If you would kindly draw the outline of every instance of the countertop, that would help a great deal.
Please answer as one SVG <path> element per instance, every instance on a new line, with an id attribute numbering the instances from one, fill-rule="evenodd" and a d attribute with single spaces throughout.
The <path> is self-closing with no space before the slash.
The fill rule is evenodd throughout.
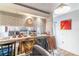
<path id="1" fill-rule="evenodd" d="M 52 35 L 46 35 L 42 34 L 44 35 L 39 35 L 34 37 L 30 36 L 18 38 L 19 37 L 14 38 L 10 37 L 6 38 L 0 38 L 0 44 L 5 44 L 6 43 L 19 41 L 24 40 L 31 39 L 32 38 L 43 37 L 54 36 Z"/>

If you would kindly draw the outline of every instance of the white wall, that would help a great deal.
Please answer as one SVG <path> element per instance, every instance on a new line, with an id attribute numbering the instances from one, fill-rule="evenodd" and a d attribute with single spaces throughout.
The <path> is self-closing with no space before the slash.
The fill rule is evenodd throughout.
<path id="1" fill-rule="evenodd" d="M 13 14 L 14 13 L 2 12 L 0 11 L 0 26 L 3 25 L 5 26 L 8 25 L 8 27 L 10 27 L 13 30 L 14 27 L 13 26 L 25 26 L 25 24 L 28 17 L 30 17 L 30 16 L 23 16 L 23 15 L 19 15 L 19 14 Z M 41 33 L 45 32 L 46 31 L 46 19 L 43 19 L 39 17 L 32 17 L 33 18 L 33 24 L 34 24 L 34 27 L 33 28 L 36 29 L 36 30 L 39 29 Z M 27 28 L 28 26 L 26 26 Z M 11 26 L 11 27 L 10 26 Z M 13 28 L 12 27 L 13 27 Z"/>
<path id="2" fill-rule="evenodd" d="M 46 20 L 46 32 L 51 34 L 52 36 L 53 32 L 53 24 L 52 15 L 50 15 Z"/>
<path id="3" fill-rule="evenodd" d="M 38 35 L 39 34 L 46 32 L 46 19 L 38 18 L 36 18 L 35 22 L 34 20 L 35 27 L 37 31 Z"/>
<path id="4" fill-rule="evenodd" d="M 75 54 L 79 55 L 79 10 L 75 10 L 77 11 L 74 11 L 70 13 L 68 13 L 64 15 L 62 15 L 58 17 L 54 18 L 54 24 L 53 22 L 54 28 L 54 32 L 53 30 L 55 37 L 56 35 L 56 39 L 57 45 L 58 47 L 68 51 Z M 60 21 L 62 20 L 66 20 L 67 19 L 72 19 L 72 29 L 70 30 L 60 30 Z"/>
<path id="5" fill-rule="evenodd" d="M 4 12 L 0 12 L 0 25 L 4 25 L 17 26 L 23 26 L 24 22 L 26 17 L 19 15 L 10 13 Z"/>

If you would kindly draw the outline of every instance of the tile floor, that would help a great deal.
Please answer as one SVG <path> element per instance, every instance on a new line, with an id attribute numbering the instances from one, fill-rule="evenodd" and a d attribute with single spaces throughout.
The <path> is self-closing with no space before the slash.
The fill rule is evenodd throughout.
<path id="1" fill-rule="evenodd" d="M 55 52 L 53 53 L 52 51 L 51 55 L 58 56 L 78 56 L 76 55 L 71 53 L 62 49 L 57 49 L 53 50 Z"/>

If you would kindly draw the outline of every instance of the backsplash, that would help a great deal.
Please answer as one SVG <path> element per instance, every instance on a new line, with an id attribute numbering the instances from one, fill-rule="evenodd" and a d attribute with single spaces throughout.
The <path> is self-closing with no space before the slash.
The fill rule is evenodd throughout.
<path id="1" fill-rule="evenodd" d="M 18 35 L 21 31 L 21 33 L 28 34 L 29 36 L 30 32 L 31 32 L 35 31 L 33 32 L 37 31 L 35 29 L 31 27 L 29 28 L 30 27 L 18 26 L 7 26 L 7 32 L 6 30 L 5 32 L 6 26 L 0 26 L 0 37 L 5 37 L 9 36 Z"/>

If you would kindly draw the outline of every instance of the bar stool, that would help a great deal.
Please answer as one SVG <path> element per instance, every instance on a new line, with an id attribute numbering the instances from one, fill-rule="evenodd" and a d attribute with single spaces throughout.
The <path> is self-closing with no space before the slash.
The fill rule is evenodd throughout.
<path id="1" fill-rule="evenodd" d="M 16 42 L 9 42 L 11 43 L 0 44 L 0 56 L 15 56 L 15 54 Z"/>

